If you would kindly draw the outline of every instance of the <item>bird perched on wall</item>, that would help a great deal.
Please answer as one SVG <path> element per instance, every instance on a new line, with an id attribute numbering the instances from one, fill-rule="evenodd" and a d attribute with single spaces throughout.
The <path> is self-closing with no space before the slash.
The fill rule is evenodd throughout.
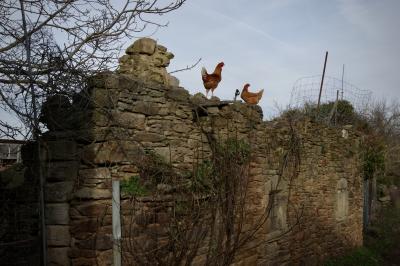
<path id="1" fill-rule="evenodd" d="M 258 103 L 262 97 L 264 89 L 260 90 L 260 91 L 255 93 L 247 91 L 250 86 L 250 84 L 245 84 L 241 93 L 241 97 L 246 103 L 251 104 L 258 104 Z"/>
<path id="2" fill-rule="evenodd" d="M 215 68 L 214 72 L 212 74 L 208 74 L 206 69 L 203 67 L 201 71 L 202 78 L 204 86 L 206 90 L 206 97 L 207 97 L 210 89 L 213 97 L 213 92 L 217 87 L 222 78 L 221 76 L 222 68 L 224 65 L 223 61 L 222 63 L 221 61 Z"/>

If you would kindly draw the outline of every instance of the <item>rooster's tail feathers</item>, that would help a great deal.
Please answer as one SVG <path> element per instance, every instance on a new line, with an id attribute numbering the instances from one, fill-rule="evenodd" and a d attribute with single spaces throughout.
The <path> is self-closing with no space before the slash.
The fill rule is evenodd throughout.
<path id="1" fill-rule="evenodd" d="M 258 94 L 259 98 L 258 96 L 259 100 L 261 99 L 263 95 L 264 89 L 263 89 L 259 91 Z"/>
<path id="2" fill-rule="evenodd" d="M 201 72 L 202 77 L 206 76 L 207 74 L 207 69 L 206 71 L 205 67 L 202 67 Z"/>

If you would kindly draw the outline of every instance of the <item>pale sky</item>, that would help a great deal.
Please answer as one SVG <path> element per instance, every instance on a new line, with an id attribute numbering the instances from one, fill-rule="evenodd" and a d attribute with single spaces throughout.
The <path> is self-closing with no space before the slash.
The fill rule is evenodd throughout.
<path id="1" fill-rule="evenodd" d="M 161 18 L 162 22 L 169 21 L 169 27 L 158 30 L 152 37 L 176 55 L 168 69 L 170 71 L 193 64 L 200 56 L 202 60 L 198 66 L 190 71 L 176 73 L 181 85 L 192 93 L 205 92 L 200 75 L 200 68 L 204 65 L 210 73 L 218 62 L 224 61 L 223 79 L 214 94 L 222 99 L 232 99 L 236 88 L 241 89 L 246 82 L 251 84 L 250 90 L 264 89 L 264 96 L 260 103 L 267 118 L 276 112 L 275 103 L 284 107 L 289 103 L 292 88 L 295 81 L 301 77 L 322 74 L 325 51 L 329 51 L 326 75 L 342 78 L 342 64 L 345 64 L 345 80 L 360 88 L 372 91 L 374 99 L 400 99 L 400 79 L 399 68 L 400 54 L 398 50 L 400 39 L 400 0 L 254 0 L 250 1 L 240 0 L 188 0 L 182 8 Z"/>
<path id="2" fill-rule="evenodd" d="M 236 89 L 241 89 L 246 82 L 251 84 L 250 90 L 255 91 L 264 88 L 264 96 L 259 105 L 263 108 L 265 118 L 270 118 L 277 113 L 276 104 L 283 108 L 289 104 L 292 88 L 296 80 L 302 77 L 322 74 L 325 51 L 329 51 L 329 55 L 326 74 L 340 79 L 342 74 L 342 64 L 346 65 L 344 79 L 361 89 L 373 91 L 373 99 L 400 100 L 400 77 L 399 70 L 400 54 L 399 50 L 400 44 L 400 0 L 209 0 L 188 0 L 181 8 L 163 16 L 147 17 L 152 20 L 156 19 L 161 22 L 169 22 L 168 27 L 159 29 L 152 37 L 176 55 L 168 69 L 170 71 L 194 64 L 200 56 L 203 60 L 193 70 L 176 73 L 181 85 L 192 94 L 199 92 L 205 93 L 200 74 L 201 67 L 205 66 L 210 73 L 219 61 L 225 61 L 221 82 L 214 94 L 223 100 L 231 100 Z M 11 120 L 13 119 L 0 110 L 0 119 Z M 144 37 L 154 30 L 142 33 L 140 37 Z M 129 46 L 134 40 L 127 40 L 125 47 Z"/>

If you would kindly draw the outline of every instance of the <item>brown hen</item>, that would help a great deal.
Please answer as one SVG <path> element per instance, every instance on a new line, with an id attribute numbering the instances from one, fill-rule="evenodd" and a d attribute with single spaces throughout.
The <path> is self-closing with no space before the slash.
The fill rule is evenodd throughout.
<path id="1" fill-rule="evenodd" d="M 213 92 L 217 87 L 222 78 L 221 76 L 222 68 L 224 65 L 223 61 L 222 63 L 221 61 L 215 68 L 214 72 L 212 74 L 208 74 L 206 69 L 203 67 L 201 71 L 202 78 L 204 86 L 206 90 L 206 97 L 207 97 L 210 90 L 211 90 L 213 97 Z"/>
<path id="2" fill-rule="evenodd" d="M 246 103 L 251 104 L 258 104 L 258 103 L 262 97 L 264 89 L 260 90 L 260 91 L 255 93 L 247 91 L 250 85 L 251 84 L 245 84 L 243 89 L 241 93 L 241 97 Z"/>

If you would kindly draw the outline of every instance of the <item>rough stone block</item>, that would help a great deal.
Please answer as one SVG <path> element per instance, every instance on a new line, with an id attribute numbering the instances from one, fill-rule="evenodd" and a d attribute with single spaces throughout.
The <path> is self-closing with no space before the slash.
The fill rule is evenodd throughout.
<path id="1" fill-rule="evenodd" d="M 47 228 L 47 242 L 48 246 L 70 246 L 70 240 L 71 238 L 69 230 L 69 226 L 57 225 L 49 225 L 45 228 Z"/>
<path id="2" fill-rule="evenodd" d="M 134 161 L 141 158 L 144 154 L 144 152 L 140 145 L 134 142 L 130 141 L 107 141 L 109 142 L 98 143 L 94 143 L 89 145 L 84 148 L 82 159 L 88 162 L 99 164 L 110 163 L 114 163 L 126 161 Z"/>
<path id="3" fill-rule="evenodd" d="M 67 225 L 69 222 L 69 204 L 65 203 L 53 203 L 49 204 L 46 204 L 46 224 L 49 225 Z"/>
<path id="4" fill-rule="evenodd" d="M 160 134 L 154 133 L 144 132 L 140 132 L 136 134 L 135 133 L 134 139 L 140 142 L 159 142 L 164 140 L 165 138 L 165 136 Z"/>
<path id="5" fill-rule="evenodd" d="M 85 179 L 109 179 L 111 178 L 111 174 L 109 169 L 105 167 L 103 167 L 99 168 L 87 169 L 79 170 L 79 177 L 84 180 Z"/>
<path id="6" fill-rule="evenodd" d="M 69 257 L 73 259 L 78 258 L 96 258 L 96 252 L 95 250 L 87 249 L 82 249 L 74 247 L 72 247 L 69 251 L 68 253 Z M 75 265 L 74 263 L 73 265 Z M 91 263 L 90 265 L 92 265 Z"/>
<path id="7" fill-rule="evenodd" d="M 76 240 L 75 243 L 76 247 L 84 249 L 109 250 L 108 249 L 113 249 L 113 242 L 112 235 L 108 234 L 96 234 L 92 236 L 85 240 Z"/>
<path id="8" fill-rule="evenodd" d="M 179 79 L 174 76 L 170 75 L 168 75 L 168 84 L 173 87 L 178 87 L 180 82 Z"/>
<path id="9" fill-rule="evenodd" d="M 47 253 L 48 253 L 47 256 L 48 256 L 47 261 L 48 265 L 57 266 L 70 266 L 70 260 L 68 256 L 68 252 L 69 248 L 67 247 L 59 247 L 55 248 L 51 247 L 53 248 L 48 248 Z"/>
<path id="10" fill-rule="evenodd" d="M 168 90 L 166 93 L 166 97 L 172 99 L 176 101 L 183 102 L 188 102 L 189 100 L 189 96 L 190 96 L 188 91 L 182 88 L 175 88 Z"/>
<path id="11" fill-rule="evenodd" d="M 95 258 L 75 258 L 77 259 L 72 259 L 72 265 L 75 266 L 90 266 L 97 265 L 97 262 Z"/>
<path id="12" fill-rule="evenodd" d="M 81 216 L 94 217 L 98 218 L 99 217 L 103 217 L 107 214 L 111 214 L 111 201 L 107 200 L 109 201 L 103 201 L 87 202 L 81 203 L 78 205 L 71 207 L 71 218 L 75 219 L 81 217 Z"/>
<path id="13" fill-rule="evenodd" d="M 125 112 L 121 113 L 119 113 L 114 116 L 119 126 L 126 128 L 131 128 L 143 130 L 145 129 L 145 116 L 144 114 L 140 114 Z"/>
<path id="14" fill-rule="evenodd" d="M 154 152 L 162 157 L 165 161 L 169 163 L 171 160 L 171 149 L 168 147 L 156 147 L 155 149 L 154 147 Z"/>
<path id="15" fill-rule="evenodd" d="M 107 189 L 101 189 L 84 187 L 75 192 L 74 195 L 76 198 L 85 199 L 111 199 L 112 195 L 111 191 L 110 191 Z"/>
<path id="16" fill-rule="evenodd" d="M 62 160 L 66 161 L 71 160 L 75 160 L 77 157 L 77 147 L 76 142 L 72 141 L 62 140 L 58 140 L 60 141 L 49 141 L 45 144 L 47 144 L 47 158 L 50 160 Z"/>
<path id="17" fill-rule="evenodd" d="M 152 39 L 148 38 L 141 38 L 136 41 L 130 46 L 126 49 L 126 54 L 130 54 L 128 55 L 140 53 L 151 55 L 154 54 L 156 46 L 156 41 Z"/>
<path id="18" fill-rule="evenodd" d="M 116 106 L 118 102 L 119 95 L 119 91 L 116 89 L 100 89 L 97 88 L 93 89 L 92 94 L 90 99 L 92 102 L 93 106 L 97 107 L 101 107 L 112 108 Z"/>
<path id="19" fill-rule="evenodd" d="M 74 183 L 73 181 L 65 181 L 67 182 L 47 183 L 46 185 L 46 189 L 45 198 L 46 202 L 65 202 L 71 199 L 71 194 L 73 189 Z"/>
<path id="20" fill-rule="evenodd" d="M 103 221 L 104 220 L 92 219 L 80 219 L 78 220 L 72 220 L 70 226 L 70 232 L 77 238 L 79 238 L 79 235 L 83 235 L 89 233 L 93 233 L 97 232 L 98 229 L 103 222 L 103 226 L 107 221 L 108 223 L 108 219 Z"/>
<path id="21" fill-rule="evenodd" d="M 134 112 L 139 113 L 150 116 L 158 114 L 159 107 L 156 103 L 146 102 L 136 102 L 132 109 L 133 111 Z"/>

